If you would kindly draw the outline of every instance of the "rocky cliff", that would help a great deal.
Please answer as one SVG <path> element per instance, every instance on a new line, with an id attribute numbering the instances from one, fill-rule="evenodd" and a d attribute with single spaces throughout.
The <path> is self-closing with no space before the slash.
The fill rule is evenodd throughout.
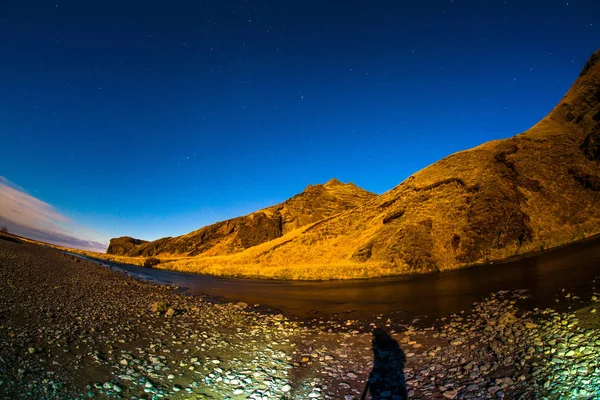
<path id="1" fill-rule="evenodd" d="M 109 245 L 107 249 L 107 254 L 124 255 L 128 254 L 131 251 L 138 246 L 149 242 L 146 241 L 126 236 L 122 237 L 116 238 L 111 239 Z"/>

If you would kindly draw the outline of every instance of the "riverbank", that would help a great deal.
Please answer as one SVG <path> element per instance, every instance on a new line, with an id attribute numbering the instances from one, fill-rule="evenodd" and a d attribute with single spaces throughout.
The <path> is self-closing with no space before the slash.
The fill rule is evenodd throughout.
<path id="1" fill-rule="evenodd" d="M 207 295 L 231 302 L 241 301 L 251 304 L 257 303 L 274 306 L 286 314 L 311 319 L 318 317 L 326 319 L 368 319 L 374 314 L 388 314 L 393 321 L 405 321 L 415 316 L 429 321 L 470 308 L 472 303 L 483 300 L 491 293 L 507 290 L 525 290 L 532 295 L 526 309 L 554 307 L 553 295 L 566 287 L 584 297 L 589 297 L 589 282 L 600 274 L 600 239 L 577 243 L 506 263 L 435 274 L 352 280 L 306 281 L 282 281 L 258 279 L 235 279 L 135 266 L 91 259 L 119 271 L 123 271 L 136 278 L 156 283 L 171 284 L 184 288 L 190 294 Z"/>
<path id="2" fill-rule="evenodd" d="M 551 255 L 563 259 L 565 252 L 569 258 L 573 257 L 574 252 L 587 251 L 587 247 L 600 247 L 600 234 L 582 237 L 576 240 L 558 244 L 553 247 L 524 253 L 486 263 L 470 264 L 457 269 L 433 272 L 399 273 L 388 270 L 382 272 L 378 265 L 371 265 L 363 264 L 355 269 L 349 264 L 339 265 L 338 274 L 333 270 L 324 271 L 320 266 L 294 266 L 294 270 L 307 270 L 301 273 L 292 273 L 284 266 L 276 266 L 267 273 L 258 266 L 247 265 L 243 271 L 229 264 L 224 268 L 197 269 L 196 265 L 219 257 L 192 257 L 186 256 L 150 258 L 154 261 L 149 268 L 147 262 L 149 258 L 122 256 L 65 247 L 0 232 L 0 239 L 30 243 L 78 255 L 100 263 L 115 265 L 121 268 L 131 266 L 157 269 L 201 276 L 229 279 L 240 281 L 285 282 L 296 282 L 300 283 L 323 282 L 373 281 L 379 279 L 404 279 L 414 277 L 429 277 L 459 273 L 463 271 L 497 267 L 512 264 L 525 265 L 529 262 L 538 263 L 540 258 L 546 258 Z M 234 254 L 226 257 L 238 257 Z"/>
<path id="3" fill-rule="evenodd" d="M 556 298 L 561 309 L 573 308 L 568 313 L 544 309 L 525 311 L 518 305 L 528 293 L 510 292 L 495 294 L 462 313 L 453 314 L 432 327 L 414 327 L 411 321 L 388 321 L 384 315 L 361 321 L 322 320 L 314 323 L 306 323 L 247 304 L 217 303 L 206 297 L 185 295 L 175 288 L 143 282 L 88 261 L 37 245 L 0 240 L 0 345 L 0 397 L 5 399 L 28 398 L 42 399 L 111 398 L 303 399 L 308 398 L 359 399 L 372 367 L 371 330 L 376 326 L 385 329 L 398 341 L 406 359 L 404 372 L 411 398 L 542 398 L 592 398 L 600 387 L 600 326 L 592 307 L 597 298 L 577 299 L 566 291 Z"/>

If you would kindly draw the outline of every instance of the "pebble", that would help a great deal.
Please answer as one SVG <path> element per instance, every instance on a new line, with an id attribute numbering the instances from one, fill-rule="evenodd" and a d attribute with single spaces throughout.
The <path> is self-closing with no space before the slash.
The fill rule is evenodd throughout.
<path id="1" fill-rule="evenodd" d="M 246 305 L 212 303 L 177 294 L 158 286 L 150 287 L 133 280 L 112 282 L 126 294 L 132 286 L 146 295 L 114 297 L 98 295 L 98 306 L 81 313 L 64 300 L 54 314 L 67 313 L 71 325 L 45 324 L 26 334 L 13 327 L 8 334 L 9 320 L 3 319 L 0 334 L 0 347 L 7 349 L 19 339 L 15 356 L 23 361 L 14 367 L 28 387 L 42 387 L 48 393 L 36 392 L 31 398 L 123 397 L 156 399 L 180 397 L 182 391 L 190 397 L 265 399 L 284 398 L 304 399 L 311 398 L 355 400 L 360 398 L 373 364 L 370 331 L 355 320 L 327 321 L 306 325 L 279 314 L 259 313 Z M 394 323 L 395 317 L 374 319 L 372 327 L 385 322 L 405 353 L 406 361 L 404 373 L 409 397 L 417 399 L 545 398 L 595 398 L 592 389 L 600 386 L 600 331 L 586 328 L 582 316 L 591 318 L 589 305 L 578 313 L 543 309 L 524 311 L 517 307 L 518 292 L 502 292 L 476 303 L 470 312 L 450 316 L 429 328 Z M 81 394 L 60 392 L 64 377 L 77 372 L 74 366 L 90 365 L 112 372 L 114 379 L 101 383 L 90 383 Z M 27 356 L 38 352 L 31 345 L 40 337 L 45 338 L 38 357 Z M 4 311 L 13 305 L 0 299 L 0 309 Z M 13 384 L 2 379 L 2 389 Z M 47 355 L 49 360 L 43 365 L 39 360 Z M 78 285 L 87 285 L 83 276 Z M 392 389 L 386 393 L 392 399 Z"/>

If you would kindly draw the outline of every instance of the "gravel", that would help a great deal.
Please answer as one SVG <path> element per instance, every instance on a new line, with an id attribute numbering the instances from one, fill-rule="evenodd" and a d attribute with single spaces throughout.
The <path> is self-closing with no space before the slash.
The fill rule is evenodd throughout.
<path id="1" fill-rule="evenodd" d="M 289 316 L 265 312 L 263 307 L 241 303 L 219 303 L 207 297 L 186 295 L 176 288 L 139 281 L 126 275 L 58 251 L 34 245 L 0 240 L 0 399 L 57 399 L 102 398 L 161 399 L 360 399 L 373 365 L 370 331 L 376 327 L 384 328 L 398 341 L 406 359 L 404 371 L 409 397 L 418 399 L 600 398 L 600 325 L 596 313 L 598 293 L 586 300 L 567 292 L 558 294 L 556 302 L 572 304 L 571 311 L 561 312 L 550 309 L 524 310 L 518 303 L 529 294 L 522 292 L 498 292 L 461 313 L 448 316 L 430 326 L 393 322 L 380 314 L 367 321 L 298 321 Z"/>

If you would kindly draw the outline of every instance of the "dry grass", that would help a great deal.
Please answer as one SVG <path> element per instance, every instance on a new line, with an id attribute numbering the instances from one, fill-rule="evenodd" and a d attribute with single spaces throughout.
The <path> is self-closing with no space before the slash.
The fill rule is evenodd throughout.
<path id="1" fill-rule="evenodd" d="M 308 227 L 295 230 L 280 238 L 248 249 L 243 252 L 231 255 L 207 257 L 202 256 L 182 258 L 172 261 L 159 264 L 157 268 L 220 276 L 252 278 L 284 279 L 289 280 L 318 280 L 366 278 L 399 275 L 403 272 L 392 266 L 379 262 L 356 262 L 349 260 L 338 261 L 340 256 L 354 247 L 355 243 L 346 240 L 342 237 L 323 237 L 324 242 L 331 243 L 329 251 L 323 252 L 321 248 L 309 245 L 301 248 L 302 253 L 298 252 L 299 248 L 294 245 L 294 240 L 302 239 L 302 234 L 314 224 Z M 311 237 L 309 240 L 318 240 Z"/>
<path id="2" fill-rule="evenodd" d="M 330 263 L 326 265 L 310 264 L 281 265 L 245 264 L 235 260 L 211 260 L 207 262 L 201 259 L 192 258 L 166 264 L 159 264 L 159 268 L 174 270 L 178 271 L 212 275 L 226 277 L 271 279 L 288 280 L 321 280 L 344 279 L 357 279 L 378 277 L 399 275 L 399 272 L 373 263 Z"/>

